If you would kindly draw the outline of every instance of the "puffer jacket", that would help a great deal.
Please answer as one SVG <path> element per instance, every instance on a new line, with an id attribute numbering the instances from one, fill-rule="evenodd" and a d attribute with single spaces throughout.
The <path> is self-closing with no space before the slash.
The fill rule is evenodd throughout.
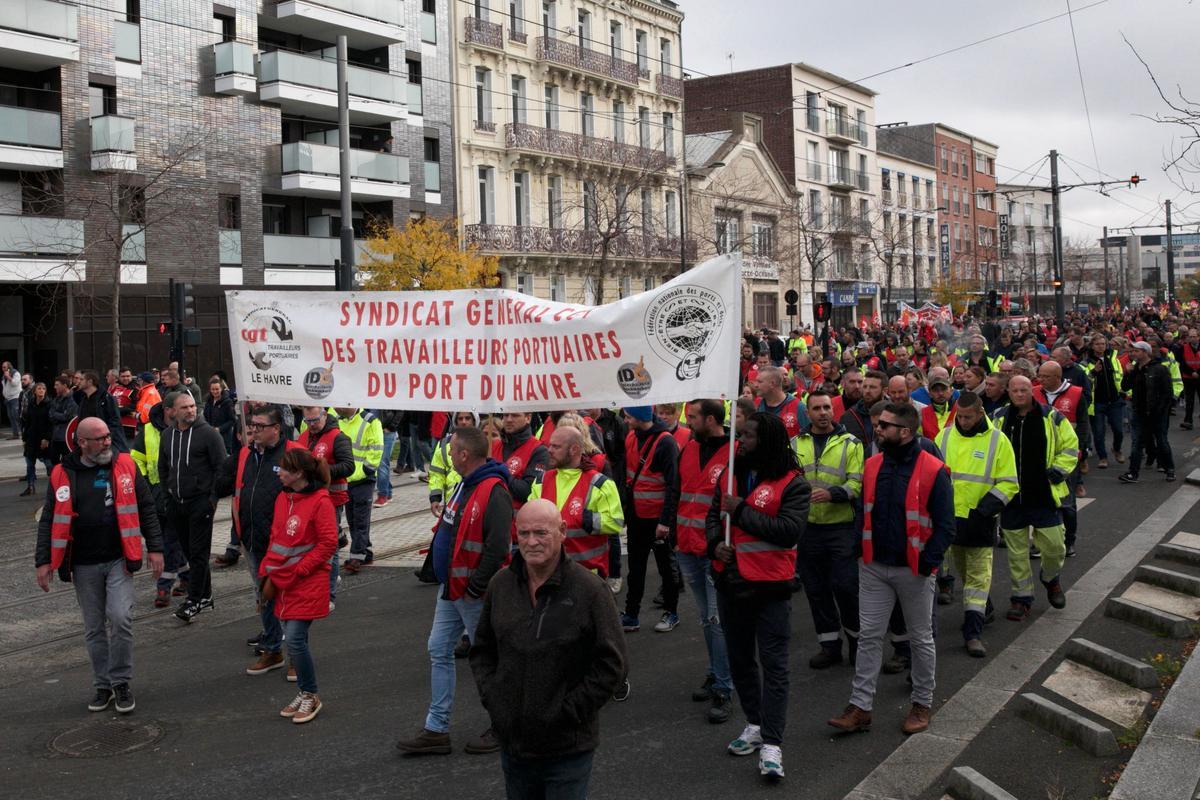
<path id="1" fill-rule="evenodd" d="M 283 490 L 276 496 L 270 533 L 270 545 L 259 566 L 259 577 L 269 577 L 278 592 L 274 604 L 274 613 L 281 620 L 309 620 L 323 618 L 329 614 L 330 590 L 330 561 L 337 547 L 337 526 L 334 509 L 326 489 L 310 484 L 300 491 Z"/>

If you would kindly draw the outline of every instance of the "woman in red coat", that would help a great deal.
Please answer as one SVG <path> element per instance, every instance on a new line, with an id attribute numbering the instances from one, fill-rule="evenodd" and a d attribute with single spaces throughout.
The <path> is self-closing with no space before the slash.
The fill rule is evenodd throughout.
<path id="1" fill-rule="evenodd" d="M 311 721 L 321 709 L 314 664 L 308 646 L 308 632 L 312 621 L 328 615 L 330 602 L 329 563 L 337 547 L 337 527 L 334 509 L 327 490 L 330 478 L 327 464 L 304 449 L 288 449 L 281 458 L 278 475 L 283 488 L 276 500 L 269 548 L 259 567 L 263 599 L 274 599 L 274 612 L 283 624 L 289 658 L 296 671 L 300 694 L 279 714 L 299 724 Z"/>

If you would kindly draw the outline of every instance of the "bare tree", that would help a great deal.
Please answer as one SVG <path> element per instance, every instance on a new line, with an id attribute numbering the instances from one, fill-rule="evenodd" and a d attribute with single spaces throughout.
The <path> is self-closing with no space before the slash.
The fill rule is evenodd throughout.
<path id="1" fill-rule="evenodd" d="M 798 277 L 802 280 L 807 276 L 810 296 L 815 298 L 817 280 L 829 281 L 835 272 L 837 253 L 842 252 L 843 265 L 852 263 L 845 239 L 852 238 L 852 228 L 846 224 L 853 218 L 837 212 L 833 206 L 823 202 L 811 203 L 801 196 L 797 201 L 795 211 L 788 216 L 795 242 L 795 266 Z M 836 277 L 853 277 L 840 274 Z"/>
<path id="2" fill-rule="evenodd" d="M 1122 38 L 1130 48 L 1145 70 L 1157 93 L 1168 110 L 1144 117 L 1177 130 L 1176 144 L 1165 155 L 1164 171 L 1178 187 L 1194 194 L 1200 191 L 1200 183 L 1196 180 L 1200 172 L 1200 101 L 1194 100 L 1185 94 L 1181 86 L 1175 85 L 1173 95 L 1169 95 L 1159 82 L 1150 66 L 1128 39 L 1122 33 Z"/>
<path id="3" fill-rule="evenodd" d="M 913 270 L 915 254 L 912 239 L 913 231 L 909 226 L 918 221 L 908 214 L 904 227 L 900 225 L 898 216 L 888 209 L 878 208 L 866 221 L 864 229 L 867 234 L 864 238 L 868 245 L 870 254 L 881 264 L 883 271 L 883 283 L 885 288 L 884 307 L 888 314 L 892 314 L 895 307 L 893 300 L 893 289 L 897 283 L 896 271 L 900 261 L 907 257 L 903 265 L 906 269 Z M 899 284 L 903 285 L 902 275 Z"/>

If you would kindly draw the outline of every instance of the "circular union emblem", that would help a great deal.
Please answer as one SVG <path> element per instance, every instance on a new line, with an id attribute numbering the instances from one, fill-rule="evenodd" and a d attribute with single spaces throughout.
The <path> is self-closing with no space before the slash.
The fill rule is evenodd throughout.
<path id="1" fill-rule="evenodd" d="M 311 398 L 317 400 L 323 400 L 331 394 L 334 386 L 334 378 L 332 368 L 316 367 L 308 371 L 305 375 L 303 385 L 306 394 Z"/>
<path id="2" fill-rule="evenodd" d="M 725 316 L 724 299 L 717 292 L 702 286 L 685 284 L 662 294 L 651 303 L 645 314 L 645 332 L 651 347 L 658 356 L 675 367 L 677 379 L 681 381 L 691 380 L 699 376 L 703 363 L 719 335 Z"/>

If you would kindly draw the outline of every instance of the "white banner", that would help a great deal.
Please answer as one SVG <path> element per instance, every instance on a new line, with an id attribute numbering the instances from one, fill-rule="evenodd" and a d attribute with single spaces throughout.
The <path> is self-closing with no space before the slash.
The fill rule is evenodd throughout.
<path id="1" fill-rule="evenodd" d="M 551 302 L 509 290 L 465 290 L 430 292 L 318 292 L 228 291 L 227 300 L 236 387 L 240 398 L 301 405 L 494 413 L 655 404 L 702 398 L 733 398 L 737 395 L 740 345 L 740 258 L 722 255 L 697 266 L 656 289 L 603 306 Z"/>

